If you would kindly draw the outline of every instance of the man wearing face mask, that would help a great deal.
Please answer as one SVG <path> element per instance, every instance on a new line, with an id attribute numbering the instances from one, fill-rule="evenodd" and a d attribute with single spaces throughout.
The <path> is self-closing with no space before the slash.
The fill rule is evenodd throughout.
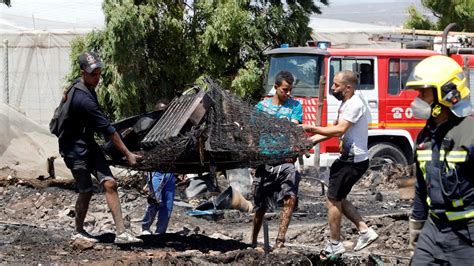
<path id="1" fill-rule="evenodd" d="M 352 221 L 359 231 L 359 238 L 354 249 L 356 251 L 363 249 L 377 239 L 378 235 L 372 228 L 369 228 L 355 208 L 346 198 L 355 183 L 361 178 L 368 168 L 369 165 L 367 143 L 368 139 L 368 110 L 360 98 L 355 95 L 355 88 L 357 84 L 357 76 L 352 71 L 344 70 L 335 75 L 333 81 L 333 85 L 330 91 L 335 98 L 342 101 L 338 111 L 338 117 L 334 126 L 324 127 L 318 127 L 310 125 L 303 125 L 304 131 L 315 133 L 312 138 L 316 143 L 334 137 L 340 137 L 340 142 L 341 156 L 331 165 L 327 197 L 328 219 L 330 230 L 330 239 L 324 251 L 329 254 L 339 255 L 345 252 L 345 248 L 340 240 L 342 215 L 345 215 L 348 219 Z"/>
<path id="2" fill-rule="evenodd" d="M 451 58 L 439 55 L 425 59 L 416 66 L 408 80 L 405 88 L 416 90 L 419 94 L 412 104 L 413 113 L 415 117 L 428 120 L 426 125 L 417 137 L 415 158 L 417 183 L 413 209 L 409 222 L 410 234 L 410 247 L 416 247 L 412 261 L 412 265 L 429 265 L 433 264 L 460 265 L 472 265 L 474 230 L 474 119 L 470 116 L 471 112 L 469 89 L 466 85 L 466 79 L 461 67 Z"/>

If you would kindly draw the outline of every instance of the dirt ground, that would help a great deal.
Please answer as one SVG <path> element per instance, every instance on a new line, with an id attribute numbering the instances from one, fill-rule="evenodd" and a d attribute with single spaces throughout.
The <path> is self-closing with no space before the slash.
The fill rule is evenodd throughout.
<path id="1" fill-rule="evenodd" d="M 411 200 L 400 200 L 397 184 L 399 178 L 406 178 L 408 172 L 386 167 L 368 173 L 354 188 L 349 198 L 380 236 L 373 244 L 359 252 L 352 251 L 358 236 L 354 226 L 344 218 L 342 233 L 347 252 L 336 261 L 321 261 L 319 253 L 326 243 L 328 228 L 326 221 L 326 211 L 320 182 L 315 179 L 316 174 L 310 170 L 306 171 L 300 184 L 299 207 L 295 212 L 287 234 L 286 248 L 265 253 L 263 247 L 263 231 L 259 237 L 259 246 L 253 249 L 249 245 L 252 215 L 234 210 L 227 210 L 212 217 L 192 217 L 186 214 L 198 200 L 187 200 L 183 192 L 188 182 L 178 183 L 174 209 L 167 233 L 163 235 L 140 236 L 145 241 L 140 244 L 118 246 L 114 244 L 114 228 L 111 215 L 107 207 L 103 193 L 97 190 L 93 197 L 86 220 L 86 229 L 100 239 L 99 243 L 93 244 L 70 240 L 74 223 L 74 204 L 77 196 L 73 180 L 56 180 L 20 179 L 10 176 L 0 176 L 0 264 L 113 264 L 241 264 L 250 265 L 273 264 L 295 264 L 299 265 L 330 264 L 408 264 L 410 253 L 408 249 L 408 216 L 411 206 Z M 119 193 L 127 228 L 136 234 L 140 234 L 140 222 L 146 208 L 146 199 L 141 190 L 144 181 L 136 175 L 124 175 L 120 177 Z M 278 228 L 278 210 L 267 215 L 269 230 L 270 246 L 274 243 Z M 219 186 L 223 191 L 227 184 L 225 178 L 219 177 Z"/>

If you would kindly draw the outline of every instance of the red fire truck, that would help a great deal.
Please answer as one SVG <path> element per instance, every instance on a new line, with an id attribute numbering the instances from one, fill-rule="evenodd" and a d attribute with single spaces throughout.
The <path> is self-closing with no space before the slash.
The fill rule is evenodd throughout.
<path id="1" fill-rule="evenodd" d="M 408 77 L 416 64 L 424 58 L 438 54 L 434 51 L 418 49 L 322 49 L 314 47 L 294 47 L 290 48 L 279 48 L 268 51 L 269 63 L 264 84 L 267 94 L 271 95 L 276 74 L 282 70 L 290 71 L 296 77 L 292 93 L 293 97 L 302 103 L 304 112 L 303 123 L 316 125 L 317 119 L 319 89 L 323 89 L 323 102 L 320 126 L 330 126 L 336 118 L 338 108 L 340 103 L 327 92 L 331 88 L 334 74 L 342 70 L 353 70 L 358 76 L 359 83 L 355 94 L 364 101 L 370 111 L 368 145 L 370 158 L 381 158 L 386 161 L 401 164 L 411 164 L 413 160 L 413 153 L 414 139 L 424 125 L 426 121 L 414 118 L 410 105 L 417 93 L 403 90 Z M 339 155 L 339 144 L 336 138 L 320 143 L 320 156 L 317 161 L 320 167 L 328 167 Z M 471 67 L 471 88 L 473 88 L 474 62 L 474 57 L 465 55 L 452 55 L 462 66 L 466 63 Z M 309 157 L 304 158 L 304 165 L 315 165 L 314 151 Z M 324 78 L 326 82 L 321 82 L 320 78 Z M 322 88 L 320 84 L 325 84 Z"/>

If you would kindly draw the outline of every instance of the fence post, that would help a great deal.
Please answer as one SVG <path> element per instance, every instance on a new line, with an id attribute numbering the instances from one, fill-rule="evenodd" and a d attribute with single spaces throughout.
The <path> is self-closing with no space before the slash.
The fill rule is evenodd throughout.
<path id="1" fill-rule="evenodd" d="M 8 41 L 6 38 L 4 41 L 4 61 L 3 59 L 4 67 L 3 65 L 4 73 L 4 102 L 7 104 L 9 104 L 9 78 L 8 59 Z"/>

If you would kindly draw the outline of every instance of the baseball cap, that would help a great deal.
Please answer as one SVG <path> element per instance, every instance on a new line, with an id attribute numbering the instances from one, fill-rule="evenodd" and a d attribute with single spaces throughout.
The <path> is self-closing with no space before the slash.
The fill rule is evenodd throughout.
<path id="1" fill-rule="evenodd" d="M 79 55 L 78 59 L 80 67 L 80 68 L 90 74 L 91 73 L 97 68 L 101 68 L 104 66 L 103 65 L 97 54 L 90 52 L 86 52 Z"/>

